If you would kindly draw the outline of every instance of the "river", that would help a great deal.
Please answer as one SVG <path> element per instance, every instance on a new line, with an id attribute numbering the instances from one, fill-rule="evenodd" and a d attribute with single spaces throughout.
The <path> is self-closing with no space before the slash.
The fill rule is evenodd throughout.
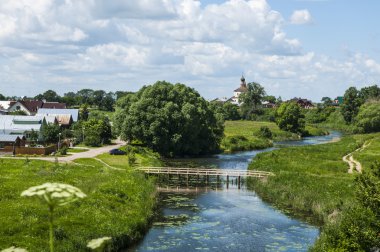
<path id="1" fill-rule="evenodd" d="M 247 190 L 245 186 L 240 189 L 235 185 L 231 185 L 227 189 L 225 184 L 220 185 L 209 183 L 207 187 L 181 187 L 168 190 L 164 188 L 160 195 L 160 214 L 142 241 L 135 247 L 129 250 L 142 252 L 147 251 L 178 251 L 182 252 L 191 251 L 307 251 L 308 247 L 314 243 L 319 234 L 318 228 L 296 219 L 291 218 L 261 200 L 255 192 Z M 261 151 L 248 151 L 229 154 L 221 154 L 210 157 L 187 160 L 176 160 L 179 165 L 184 163 L 189 164 L 189 162 L 198 166 L 215 167 L 222 169 L 246 169 L 251 161 L 258 153 L 270 151 L 275 148 L 269 148 Z M 319 144 L 334 141 L 340 138 L 340 132 L 332 131 L 329 136 L 308 137 L 298 141 L 288 141 L 280 142 L 281 147 Z"/>

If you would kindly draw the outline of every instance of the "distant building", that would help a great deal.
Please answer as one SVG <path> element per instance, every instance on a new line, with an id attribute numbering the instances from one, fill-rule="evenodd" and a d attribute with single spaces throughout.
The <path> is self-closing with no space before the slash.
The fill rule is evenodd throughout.
<path id="1" fill-rule="evenodd" d="M 27 115 L 35 115 L 40 108 L 51 108 L 62 109 L 66 108 L 66 104 L 65 103 L 53 102 L 49 102 L 33 100 L 21 100 L 19 101 L 14 101 L 10 102 L 10 105 L 8 109 L 7 108 L 8 112 L 24 111 Z"/>
<path id="2" fill-rule="evenodd" d="M 344 97 L 343 96 L 339 96 L 337 97 L 333 100 L 333 104 L 335 105 L 339 105 L 343 104 Z"/>
<path id="3" fill-rule="evenodd" d="M 42 109 L 38 109 L 37 115 L 44 116 L 54 116 L 58 117 L 58 120 L 60 124 L 65 124 L 65 125 L 69 122 L 77 122 L 79 117 L 79 109 L 52 109 L 40 108 Z"/>
<path id="4" fill-rule="evenodd" d="M 229 101 L 233 104 L 241 106 L 241 102 L 239 102 L 239 98 L 242 93 L 244 93 L 248 92 L 248 90 L 246 82 L 244 76 L 242 76 L 240 80 L 241 80 L 240 87 L 234 90 L 234 96 L 229 99 Z"/>
<path id="5" fill-rule="evenodd" d="M 295 102 L 301 106 L 301 107 L 305 109 L 309 109 L 314 108 L 314 105 L 313 105 L 311 100 L 309 100 L 301 98 L 294 98 L 288 101 L 290 101 Z"/>

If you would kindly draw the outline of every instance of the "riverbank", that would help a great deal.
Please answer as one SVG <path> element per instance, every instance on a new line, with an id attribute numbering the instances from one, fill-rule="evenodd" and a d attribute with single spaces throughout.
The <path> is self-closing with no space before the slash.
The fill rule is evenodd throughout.
<path id="1" fill-rule="evenodd" d="M 47 220 L 48 214 L 47 208 L 36 200 L 20 197 L 21 192 L 27 188 L 49 182 L 57 182 L 71 184 L 81 189 L 88 196 L 84 200 L 58 208 L 55 214 L 55 238 L 57 251 L 87 251 L 86 245 L 89 240 L 100 237 L 109 236 L 113 238 L 113 251 L 123 248 L 141 239 L 149 227 L 149 223 L 153 215 L 156 204 L 156 193 L 155 184 L 152 179 L 146 179 L 144 175 L 131 169 L 128 164 L 128 156 L 112 156 L 108 154 L 103 154 L 94 159 L 77 159 L 72 163 L 64 164 L 38 160 L 16 160 L 4 159 L 0 160 L 1 181 L 0 192 L 1 197 L 0 204 L 1 213 L 0 238 L 0 249 L 14 246 L 26 248 L 30 251 L 48 251 L 48 224 Z M 156 155 L 145 149 L 136 154 L 136 164 L 158 165 L 159 161 Z"/>
<path id="2" fill-rule="evenodd" d="M 222 141 L 221 147 L 225 152 L 229 152 L 249 150 L 258 150 L 268 148 L 273 146 L 273 142 L 280 141 L 299 140 L 300 136 L 294 133 L 289 132 L 281 130 L 275 123 L 271 122 L 245 121 L 226 121 L 225 124 L 225 131 L 224 129 L 225 136 Z M 306 136 L 319 136 L 329 134 L 326 130 L 312 126 L 307 125 L 306 128 Z M 272 134 L 272 137 L 266 138 L 260 136 L 260 127 L 268 127 Z"/>
<path id="3" fill-rule="evenodd" d="M 348 173 L 348 165 L 342 161 L 342 157 L 360 147 L 367 141 L 371 139 L 379 139 L 380 134 L 370 134 L 368 135 L 354 135 L 342 137 L 341 141 L 327 144 L 319 145 L 285 148 L 276 150 L 269 153 L 262 153 L 257 156 L 250 165 L 248 169 L 254 169 L 275 172 L 275 176 L 271 177 L 266 180 L 255 180 L 251 179 L 247 182 L 249 188 L 256 191 L 264 200 L 274 205 L 283 211 L 300 217 L 311 223 L 322 226 L 328 223 L 334 223 L 342 213 L 356 207 L 354 182 L 356 175 Z M 364 151 L 353 154 L 359 161 L 363 162 L 363 169 L 368 168 L 371 162 L 379 158 L 378 150 L 380 146 L 370 145 Z M 377 157 L 374 156 L 377 150 Z"/>

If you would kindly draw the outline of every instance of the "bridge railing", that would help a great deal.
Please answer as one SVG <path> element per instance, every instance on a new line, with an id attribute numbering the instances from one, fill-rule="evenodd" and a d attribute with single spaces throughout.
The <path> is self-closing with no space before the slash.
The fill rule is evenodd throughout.
<path id="1" fill-rule="evenodd" d="M 212 176 L 220 176 L 243 177 L 260 177 L 273 176 L 274 174 L 266 171 L 248 170 L 223 169 L 210 168 L 212 169 L 200 168 L 188 168 L 166 167 L 140 167 L 136 169 L 149 174 L 158 174 L 181 175 L 189 175 Z"/>

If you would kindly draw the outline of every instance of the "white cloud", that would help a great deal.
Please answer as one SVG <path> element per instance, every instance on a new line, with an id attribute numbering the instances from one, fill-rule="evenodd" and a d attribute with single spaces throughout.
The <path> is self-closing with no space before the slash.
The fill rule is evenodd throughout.
<path id="1" fill-rule="evenodd" d="M 305 24 L 309 24 L 313 22 L 312 17 L 308 10 L 306 9 L 302 10 L 295 10 L 290 18 L 290 22 L 293 24 L 300 25 Z"/>
<path id="2" fill-rule="evenodd" d="M 0 5 L 0 80 L 0 93 L 11 95 L 19 95 L 21 91 L 25 95 L 34 95 L 49 89 L 54 89 L 60 93 L 85 88 L 97 88 L 109 90 L 137 90 L 144 84 L 149 84 L 159 80 L 185 83 L 198 89 L 200 93 L 208 98 L 219 96 L 229 96 L 239 83 L 240 73 L 245 72 L 248 81 L 256 81 L 264 85 L 269 93 L 289 98 L 295 96 L 304 96 L 314 98 L 343 92 L 348 83 L 371 83 L 380 77 L 380 63 L 374 59 L 362 54 L 352 53 L 339 60 L 312 52 L 305 52 L 301 41 L 296 37 L 290 37 L 286 32 L 284 26 L 286 22 L 281 13 L 275 10 L 264 0 L 228 0 L 219 4 L 201 5 L 201 1 L 192 0 L 122 1 L 94 0 L 63 0 L 59 1 L 47 0 L 1 0 Z M 291 20 L 293 24 L 303 24 L 312 22 L 312 17 L 306 9 L 293 12 Z"/>

